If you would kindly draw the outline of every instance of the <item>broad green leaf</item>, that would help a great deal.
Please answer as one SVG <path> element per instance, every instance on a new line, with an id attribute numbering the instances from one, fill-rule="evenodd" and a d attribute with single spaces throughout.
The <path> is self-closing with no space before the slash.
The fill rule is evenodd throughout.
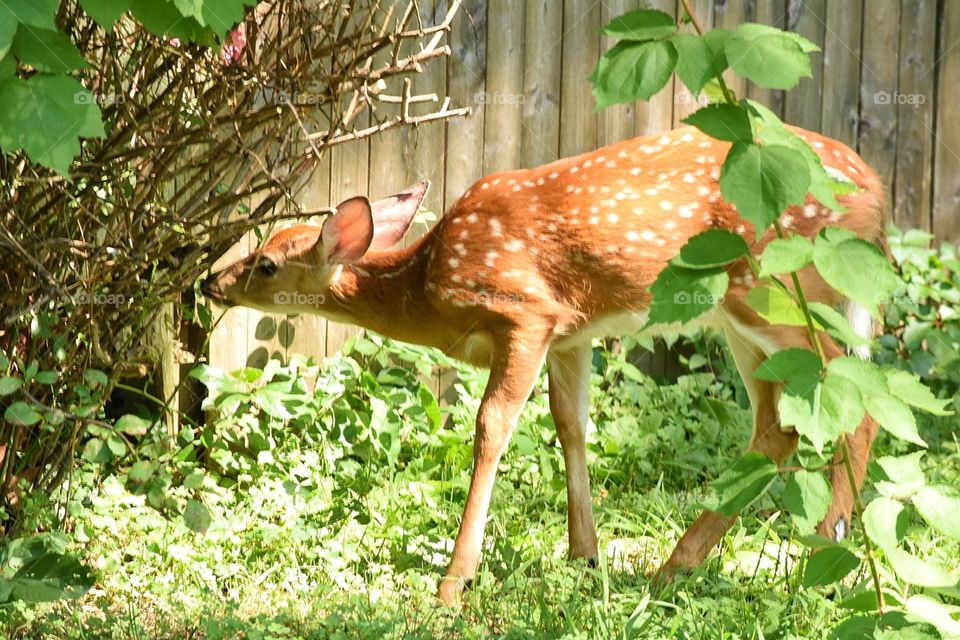
<path id="1" fill-rule="evenodd" d="M 22 385 L 22 381 L 20 378 L 9 376 L 0 377 L 0 396 L 6 396 L 18 390 Z"/>
<path id="2" fill-rule="evenodd" d="M 79 562 L 75 557 L 51 552 L 42 555 L 25 564 L 10 581 L 12 587 L 10 597 L 15 600 L 21 600 L 28 603 L 47 602 L 66 599 L 73 599 L 83 595 L 93 586 L 94 581 L 90 571 Z"/>
<path id="3" fill-rule="evenodd" d="M 790 512 L 800 534 L 805 535 L 812 534 L 826 515 L 832 499 L 832 493 L 830 485 L 822 473 L 814 471 L 800 470 L 792 474 L 787 480 L 784 492 L 784 504 Z"/>
<path id="4" fill-rule="evenodd" d="M 843 546 L 832 546 L 823 549 L 811 555 L 807 563 L 802 580 L 803 586 L 808 587 L 827 585 L 842 579 L 858 567 L 860 563 L 860 559 Z"/>
<path id="5" fill-rule="evenodd" d="M 56 371 L 39 371 L 33 379 L 40 384 L 51 385 L 57 382 L 59 375 Z"/>
<path id="6" fill-rule="evenodd" d="M 61 0 L 3 0 L 0 4 L 0 24 L 15 24 L 20 23 L 40 28 L 56 29 L 55 16 Z"/>
<path id="7" fill-rule="evenodd" d="M 138 485 L 143 485 L 153 474 L 157 467 L 156 463 L 145 460 L 141 460 L 133 464 L 127 474 L 128 480 Z"/>
<path id="8" fill-rule="evenodd" d="M 0 82 L 0 149 L 10 154 L 23 149 L 32 161 L 52 168 L 67 177 L 70 164 L 80 151 L 79 137 L 102 137 L 104 133 L 100 112 L 91 94 L 75 79 L 61 75 L 36 74 L 25 81 L 15 77 Z"/>
<path id="9" fill-rule="evenodd" d="M 16 61 L 12 55 L 8 55 L 4 57 L 2 53 L 0 53 L 0 82 L 11 77 L 16 73 L 17 67 Z M 2 38 L 2 34 L 0 34 L 0 38 Z M 0 27 L 1 31 L 3 27 Z"/>
<path id="10" fill-rule="evenodd" d="M 797 271 L 812 263 L 814 247 L 812 242 L 804 236 L 794 235 L 787 238 L 772 240 L 765 248 L 760 258 L 761 268 L 759 275 L 763 277 Z"/>
<path id="11" fill-rule="evenodd" d="M 184 16 L 193 18 L 201 25 L 208 27 L 216 33 L 219 39 L 223 40 L 225 34 L 243 18 L 245 4 L 251 5 L 255 4 L 255 0 L 173 0 L 177 8 Z"/>
<path id="12" fill-rule="evenodd" d="M 762 362 L 753 373 L 754 378 L 766 381 L 784 383 L 786 391 L 798 395 L 809 394 L 819 383 L 823 367 L 819 357 L 810 350 L 798 348 L 789 348 L 775 353 Z"/>
<path id="13" fill-rule="evenodd" d="M 86 442 L 81 457 L 87 461 L 96 464 L 101 464 L 109 461 L 112 457 L 112 453 L 103 440 L 99 438 L 92 438 Z"/>
<path id="14" fill-rule="evenodd" d="M 765 320 L 772 325 L 799 326 L 806 326 L 806 320 L 802 310 L 797 302 L 786 292 L 782 288 L 769 284 L 765 284 L 749 289 L 744 301 Z"/>
<path id="15" fill-rule="evenodd" d="M 677 322 L 687 322 L 705 313 L 720 303 L 728 287 L 729 276 L 722 268 L 706 269 L 688 269 L 667 264 L 650 289 L 653 296 L 647 326 Z"/>
<path id="16" fill-rule="evenodd" d="M 738 30 L 726 44 L 725 53 L 730 67 L 739 75 L 752 81 L 761 87 L 773 89 L 790 89 L 797 85 L 801 77 L 812 77 L 809 56 L 794 39 L 782 33 L 771 33 L 764 35 L 755 35 Z"/>
<path id="17" fill-rule="evenodd" d="M 711 229 L 700 233 L 690 238 L 680 250 L 679 257 L 671 261 L 677 266 L 695 269 L 707 269 L 726 265 L 739 259 L 749 252 L 749 247 L 740 235 L 724 229 Z"/>
<path id="18" fill-rule="evenodd" d="M 105 386 L 108 382 L 108 377 L 104 372 L 97 369 L 88 369 L 84 371 L 83 378 L 90 386 Z"/>
<path id="19" fill-rule="evenodd" d="M 174 38 L 206 45 L 213 45 L 215 41 L 215 35 L 213 31 L 200 24 L 195 18 L 183 15 L 171 0 L 129 0 L 129 8 L 132 14 L 148 29 L 156 35 L 170 38 Z M 226 0 L 232 4 L 235 0 Z"/>
<path id="20" fill-rule="evenodd" d="M 84 10 L 102 27 L 109 32 L 118 19 L 129 7 L 129 2 L 126 0 L 80 0 L 80 3 Z"/>
<path id="21" fill-rule="evenodd" d="M 14 38 L 12 50 L 22 64 L 29 65 L 40 71 L 55 73 L 62 73 L 86 67 L 86 63 L 79 51 L 67 35 L 59 31 L 20 25 Z"/>
<path id="22" fill-rule="evenodd" d="M 902 498 L 910 497 L 927 483 L 920 464 L 924 452 L 919 451 L 911 454 L 899 456 L 882 456 L 875 461 L 883 475 L 876 481 L 876 487 L 882 494 Z"/>
<path id="23" fill-rule="evenodd" d="M 8 21 L 0 18 L 0 62 L 4 62 L 3 70 L 3 74 L 0 74 L 0 79 L 12 74 L 15 69 L 15 63 L 12 57 L 4 58 L 11 48 L 18 26 L 17 22 L 13 20 Z"/>
<path id="24" fill-rule="evenodd" d="M 785 390 L 781 395 L 778 405 L 782 426 L 792 426 L 803 436 L 809 440 L 819 453 L 827 443 L 835 441 L 842 433 L 853 433 L 862 421 L 864 410 L 859 391 L 854 384 L 843 376 L 828 374 L 812 392 L 801 394 L 795 394 Z"/>
<path id="25" fill-rule="evenodd" d="M 912 584 L 927 587 L 952 587 L 958 584 L 958 578 L 939 563 L 934 561 L 921 559 L 900 548 L 887 550 L 886 552 L 892 566 L 899 577 L 903 580 Z"/>
<path id="26" fill-rule="evenodd" d="M 440 407 L 436 398 L 432 391 L 422 383 L 418 388 L 418 398 L 430 423 L 431 430 L 436 430 L 441 426 L 442 418 Z"/>
<path id="27" fill-rule="evenodd" d="M 802 204 L 810 184 L 810 172 L 807 162 L 790 148 L 782 145 L 763 145 L 739 143 L 734 143 L 722 167 L 720 181 L 723 198 L 737 206 L 738 213 L 754 225 L 758 239 L 790 204 Z"/>
<path id="28" fill-rule="evenodd" d="M 711 495 L 706 504 L 707 508 L 727 516 L 735 515 L 763 494 L 777 476 L 777 465 L 773 460 L 761 453 L 753 451 L 747 453 L 721 474 L 711 485 Z"/>
<path id="29" fill-rule="evenodd" d="M 934 415 L 945 416 L 954 414 L 944 408 L 951 402 L 951 399 L 937 399 L 930 390 L 921 382 L 917 376 L 907 372 L 893 369 L 885 369 L 884 373 L 887 379 L 891 394 L 911 405 Z"/>
<path id="30" fill-rule="evenodd" d="M 908 613 L 921 619 L 937 628 L 944 637 L 960 637 L 960 623 L 951 615 L 951 611 L 940 602 L 926 595 L 913 595 L 906 600 L 905 608 Z"/>
<path id="31" fill-rule="evenodd" d="M 747 39 L 767 35 L 778 35 L 787 37 L 794 41 L 800 48 L 803 52 L 817 52 L 821 50 L 820 47 L 806 38 L 794 32 L 785 31 L 769 25 L 757 23 L 743 23 L 737 27 L 736 34 Z"/>
<path id="32" fill-rule="evenodd" d="M 829 235 L 821 232 L 815 241 L 814 262 L 820 274 L 829 285 L 845 296 L 863 305 L 875 318 L 879 318 L 878 305 L 889 299 L 898 286 L 898 280 L 889 262 L 880 250 L 872 244 L 858 238 L 853 238 L 834 242 Z"/>
<path id="33" fill-rule="evenodd" d="M 673 35 L 677 29 L 676 22 L 672 16 L 662 11 L 650 9 L 642 9 L 629 12 L 614 19 L 602 29 L 602 33 L 620 39 L 642 41 L 657 39 Z M 176 0 L 179 2 L 188 2 L 191 0 Z"/>
<path id="34" fill-rule="evenodd" d="M 948 487 L 932 486 L 925 486 L 920 488 L 912 498 L 913 503 L 920 515 L 935 529 L 944 535 L 960 541 L 960 499 Z"/>
<path id="35" fill-rule="evenodd" d="M 117 430 L 130 435 L 142 436 L 146 434 L 151 424 L 150 421 L 133 414 L 125 414 L 118 419 L 115 425 Z"/>
<path id="36" fill-rule="evenodd" d="M 828 636 L 828 640 L 876 640 L 875 634 L 879 621 L 876 616 L 866 616 L 860 615 L 847 618 L 831 630 Z"/>
<path id="37" fill-rule="evenodd" d="M 817 302 L 808 302 L 808 307 L 816 320 L 833 337 L 850 346 L 871 345 L 871 340 L 856 333 L 845 316 L 826 304 Z"/>
<path id="38" fill-rule="evenodd" d="M 887 396 L 865 396 L 863 400 L 866 411 L 887 431 L 902 440 L 925 447 L 928 445 L 919 434 L 915 418 L 909 407 L 898 398 Z"/>
<path id="39" fill-rule="evenodd" d="M 850 596 L 838 603 L 839 607 L 850 610 L 862 612 L 872 612 L 878 610 L 878 602 L 876 592 L 871 588 L 863 588 L 860 592 Z"/>
<path id="40" fill-rule="evenodd" d="M 677 58 L 676 50 L 669 41 L 656 41 L 642 42 L 624 41 L 617 44 L 601 58 L 591 80 L 594 84 L 593 92 L 598 110 L 617 103 L 633 102 L 638 98 L 648 100 L 662 89 L 673 73 Z"/>
<path id="41" fill-rule="evenodd" d="M 716 67 L 720 64 L 715 58 L 712 50 L 703 38 L 692 34 L 675 34 L 670 40 L 678 54 L 676 69 L 677 75 L 683 83 L 693 95 L 697 95 L 703 88 L 716 75 Z"/>
<path id="42" fill-rule="evenodd" d="M 19 401 L 13 403 L 7 407 L 4 413 L 5 420 L 13 424 L 24 426 L 29 426 L 37 423 L 42 420 L 42 415 L 25 402 Z"/>
<path id="43" fill-rule="evenodd" d="M 191 530 L 197 533 L 203 534 L 207 531 L 211 523 L 211 517 L 208 511 L 204 505 L 196 500 L 192 499 L 188 501 L 183 515 L 186 526 Z"/>
<path id="44" fill-rule="evenodd" d="M 863 512 L 863 522 L 867 535 L 876 545 L 885 550 L 896 548 L 906 531 L 907 520 L 901 502 L 886 496 L 879 496 L 869 503 Z"/>
<path id="45" fill-rule="evenodd" d="M 743 106 L 726 103 L 708 105 L 701 108 L 682 121 L 687 124 L 693 125 L 711 137 L 721 140 L 746 144 L 751 144 L 754 140 L 754 132 L 749 112 Z"/>
<path id="46" fill-rule="evenodd" d="M 895 397 L 891 396 L 885 377 L 877 365 L 872 362 L 851 356 L 845 356 L 834 359 L 829 365 L 830 371 L 845 377 L 855 384 L 860 390 L 865 409 L 883 428 L 899 438 L 925 447 L 927 445 L 919 435 L 913 414 L 907 405 Z"/>

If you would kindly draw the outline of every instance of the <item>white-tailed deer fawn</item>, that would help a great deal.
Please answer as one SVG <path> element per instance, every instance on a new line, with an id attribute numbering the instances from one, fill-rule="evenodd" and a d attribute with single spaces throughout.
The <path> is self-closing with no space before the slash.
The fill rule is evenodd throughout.
<path id="1" fill-rule="evenodd" d="M 476 421 L 473 474 L 465 510 L 440 598 L 457 602 L 464 584 L 475 576 L 498 462 L 545 361 L 548 366 L 550 406 L 563 451 L 567 478 L 570 557 L 598 558 L 585 449 L 592 338 L 634 333 L 644 325 L 651 298 L 648 288 L 689 237 L 713 227 L 739 232 L 758 255 L 772 234 L 756 242 L 753 228 L 721 197 L 717 177 L 729 147 L 688 126 L 660 135 L 629 140 L 537 168 L 499 173 L 480 180 L 455 202 L 430 233 L 407 248 L 389 250 L 405 233 L 429 185 L 422 182 L 392 197 L 371 203 L 364 197 L 349 198 L 320 226 L 299 225 L 279 232 L 258 251 L 210 276 L 202 287 L 206 295 L 222 304 L 247 306 L 278 313 L 314 313 L 365 327 L 399 340 L 437 347 L 453 356 L 492 370 Z M 767 325 L 744 301 L 754 277 L 744 259 L 729 266 L 731 288 L 722 302 L 702 319 L 725 333 L 753 406 L 754 430 L 750 447 L 781 463 L 797 448 L 798 435 L 778 426 L 777 411 L 779 385 L 755 379 L 751 373 L 769 354 L 788 347 L 810 347 L 803 328 Z M 834 214 L 811 198 L 781 215 L 783 229 L 810 237 L 829 224 L 842 227 L 883 246 L 885 196 L 879 179 L 860 157 L 841 143 L 801 130 L 793 130 L 811 144 L 831 172 L 843 174 L 860 189 L 839 199 L 848 211 Z M 686 532 L 665 564 L 666 573 L 699 564 L 732 523 L 732 519 L 707 510 Z M 842 465 L 833 465 L 833 504 L 820 527 L 820 534 L 841 538 L 849 527 L 853 499 Z M 810 267 L 799 274 L 807 299 L 845 306 L 854 326 L 868 334 L 873 328 L 866 311 L 841 299 Z M 848 441 L 856 483 L 862 481 L 876 426 L 868 417 Z M 825 333 L 821 336 L 828 359 L 842 351 Z"/>

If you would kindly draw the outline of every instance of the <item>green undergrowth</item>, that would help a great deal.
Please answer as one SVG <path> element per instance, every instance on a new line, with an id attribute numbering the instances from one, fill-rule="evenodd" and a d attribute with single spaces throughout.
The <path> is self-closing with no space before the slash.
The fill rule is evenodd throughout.
<path id="1" fill-rule="evenodd" d="M 589 456 L 602 556 L 598 568 L 567 560 L 563 465 L 542 382 L 535 391 L 500 468 L 480 574 L 458 614 L 437 606 L 433 595 L 448 558 L 469 484 L 473 419 L 487 374 L 462 367 L 451 392 L 460 400 L 441 410 L 434 393 L 437 366 L 450 364 L 442 355 L 366 336 L 353 343 L 351 352 L 318 365 L 304 360 L 226 375 L 208 368 L 197 375 L 220 396 L 209 408 L 222 414 L 205 429 L 183 429 L 161 463 L 126 458 L 87 463 L 74 479 L 67 505 L 75 549 L 98 576 L 96 587 L 80 600 L 5 609 L 6 637 L 77 638 L 826 638 L 848 595 L 865 579 L 864 570 L 825 590 L 797 590 L 798 565 L 806 556 L 788 515 L 779 510 L 784 485 L 781 480 L 742 516 L 706 564 L 659 594 L 650 591 L 650 578 L 706 498 L 707 484 L 738 458 L 749 437 L 749 414 L 742 391 L 730 382 L 728 364 L 692 356 L 697 371 L 671 384 L 658 384 L 632 366 L 628 352 L 595 350 Z M 949 422 L 924 425 L 931 448 L 924 461 L 930 481 L 955 485 L 960 477 L 960 454 Z M 57 511 L 42 500 L 31 507 L 37 529 Z M 956 571 L 960 553 L 938 559 Z"/>

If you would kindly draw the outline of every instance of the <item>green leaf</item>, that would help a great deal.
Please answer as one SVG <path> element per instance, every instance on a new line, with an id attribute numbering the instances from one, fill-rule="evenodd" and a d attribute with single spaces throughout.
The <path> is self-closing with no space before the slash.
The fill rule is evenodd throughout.
<path id="1" fill-rule="evenodd" d="M 814 262 L 820 274 L 827 283 L 840 293 L 864 306 L 874 317 L 879 319 L 878 305 L 889 299 L 898 286 L 898 280 L 889 262 L 880 250 L 872 244 L 858 238 L 853 238 L 833 241 L 830 235 L 821 232 L 815 241 Z"/>
<path id="2" fill-rule="evenodd" d="M 760 145 L 737 142 L 732 147 L 723 165 L 720 180 L 721 189 L 724 199 L 736 205 L 738 212 L 754 225 L 758 239 L 789 205 L 803 203 L 810 183 L 810 171 L 807 163 L 789 147 L 778 145 Z"/>
<path id="3" fill-rule="evenodd" d="M 794 235 L 787 238 L 772 240 L 765 248 L 760 259 L 761 264 L 760 277 L 766 277 L 771 275 L 798 271 L 805 267 L 813 262 L 814 244 L 804 236 Z"/>
<path id="4" fill-rule="evenodd" d="M 881 493 L 895 497 L 906 498 L 911 496 L 926 484 L 926 480 L 920 465 L 920 460 L 925 452 L 919 451 L 908 455 L 896 456 L 883 456 L 876 460 L 878 466 L 883 475 L 876 481 L 876 487 Z"/>
<path id="5" fill-rule="evenodd" d="M 107 462 L 112 458 L 112 454 L 104 441 L 98 438 L 92 438 L 86 442 L 83 451 L 81 455 L 84 460 L 96 464 L 101 464 Z"/>
<path id="6" fill-rule="evenodd" d="M 866 411 L 885 429 L 900 439 L 926 447 L 924 440 L 919 436 L 915 419 L 909 407 L 897 398 L 890 395 L 886 379 L 876 364 L 856 357 L 844 356 L 830 361 L 829 370 L 843 376 L 858 386 Z"/>
<path id="7" fill-rule="evenodd" d="M 678 58 L 675 71 L 680 79 L 693 95 L 697 95 L 703 88 L 717 74 L 717 67 L 723 63 L 716 58 L 712 50 L 705 39 L 691 34 L 675 34 L 670 40 L 678 54 Z"/>
<path id="8" fill-rule="evenodd" d="M 4 413 L 5 420 L 13 424 L 28 426 L 35 424 L 41 421 L 42 415 L 25 402 L 19 401 L 13 403 L 7 407 Z"/>
<path id="9" fill-rule="evenodd" d="M 244 5 L 254 5 L 256 0 L 173 0 L 176 7 L 185 17 L 193 18 L 201 25 L 208 27 L 214 31 L 219 39 L 223 40 L 227 32 L 243 18 L 244 10 Z"/>
<path id="10" fill-rule="evenodd" d="M 104 137 L 100 111 L 91 94 L 75 79 L 61 75 L 36 74 L 25 81 L 15 77 L 0 82 L 0 149 L 10 154 L 23 149 L 32 161 L 52 168 L 64 176 L 68 175 L 70 164 L 80 151 L 79 137 Z"/>
<path id="11" fill-rule="evenodd" d="M 642 9 L 629 12 L 614 19 L 602 29 L 602 33 L 619 39 L 641 41 L 657 39 L 673 35 L 677 29 L 676 22 L 672 16 L 662 11 L 650 9 Z M 178 0 L 178 4 L 182 1 L 191 1 L 189 0 Z"/>
<path id="12" fill-rule="evenodd" d="M 442 417 L 440 407 L 436 398 L 432 391 L 426 386 L 422 384 L 418 388 L 418 399 L 428 419 L 432 431 L 440 428 L 442 421 Z"/>
<path id="13" fill-rule="evenodd" d="M 680 250 L 679 257 L 674 259 L 672 263 L 678 266 L 694 269 L 710 269 L 728 264 L 739 259 L 748 253 L 749 247 L 740 235 L 724 229 L 711 229 L 700 233 L 690 238 Z"/>
<path id="14" fill-rule="evenodd" d="M 858 387 L 844 376 L 828 374 L 812 392 L 798 394 L 785 390 L 781 395 L 778 406 L 782 426 L 793 426 L 800 434 L 808 439 L 817 451 L 821 452 L 826 444 L 834 441 L 843 433 L 853 433 L 862 421 L 864 410 Z"/>
<path id="15" fill-rule="evenodd" d="M 829 636 L 829 640 L 876 640 L 875 633 L 878 623 L 877 617 L 873 616 L 852 616 L 842 621 L 839 625 L 830 630 Z"/>
<path id="16" fill-rule="evenodd" d="M 80 0 L 80 3 L 84 10 L 102 27 L 109 32 L 118 19 L 129 7 L 129 3 L 125 0 Z"/>
<path id="17" fill-rule="evenodd" d="M 12 45 L 18 26 L 17 22 L 13 20 L 9 21 L 0 19 L 0 62 L 4 63 L 0 75 L 0 80 L 15 73 L 16 65 L 12 57 L 5 57 Z"/>
<path id="18" fill-rule="evenodd" d="M 764 36 L 738 29 L 726 44 L 725 51 L 727 61 L 736 74 L 747 79 L 764 88 L 777 89 L 790 89 L 797 85 L 801 77 L 813 77 L 809 57 L 794 39 L 782 33 L 769 33 Z"/>
<path id="19" fill-rule="evenodd" d="M 55 371 L 39 371 L 33 379 L 40 384 L 51 385 L 55 384 L 59 378 L 59 374 Z"/>
<path id="20" fill-rule="evenodd" d="M 56 29 L 55 16 L 61 0 L 3 0 L 0 4 L 0 24 L 15 24 L 20 23 L 40 28 Z"/>
<path id="21" fill-rule="evenodd" d="M 752 375 L 758 379 L 773 382 L 784 383 L 786 392 L 798 395 L 803 395 L 812 392 L 819 383 L 823 367 L 820 358 L 812 351 L 800 348 L 790 348 L 774 353 L 758 366 Z"/>
<path id="22" fill-rule="evenodd" d="M 2 52 L 0 52 L 0 81 L 10 78 L 16 73 L 17 65 L 13 56 L 8 55 L 4 57 Z M 2 40 L 2 31 L 3 27 L 0 25 L 0 40 Z"/>
<path id="23" fill-rule="evenodd" d="M 157 465 L 149 461 L 141 460 L 133 464 L 127 474 L 128 480 L 137 485 L 144 485 L 150 478 L 156 469 Z"/>
<path id="24" fill-rule="evenodd" d="M 184 513 L 184 522 L 189 529 L 197 533 L 204 534 L 208 529 L 212 521 L 210 514 L 203 504 L 195 500 L 191 499 L 187 503 Z"/>
<path id="25" fill-rule="evenodd" d="M 937 399 L 930 390 L 919 379 L 916 375 L 903 371 L 885 368 L 884 373 L 887 379 L 891 394 L 910 405 L 932 414 L 942 416 L 954 415 L 944 408 L 952 401 L 948 399 Z"/>
<path id="26" fill-rule="evenodd" d="M 51 552 L 42 555 L 23 565 L 10 581 L 11 588 L 10 599 L 33 603 L 77 598 L 86 593 L 94 584 L 93 578 L 89 570 L 80 563 L 75 557 Z"/>
<path id="27" fill-rule="evenodd" d="M 88 369 L 84 371 L 83 378 L 90 386 L 104 386 L 108 384 L 108 378 L 104 372 L 96 369 Z"/>
<path id="28" fill-rule="evenodd" d="M 867 535 L 880 548 L 886 550 L 896 548 L 906 531 L 907 520 L 901 502 L 886 496 L 878 496 L 864 509 L 863 522 Z"/>
<path id="29" fill-rule="evenodd" d="M 688 269 L 669 265 L 660 273 L 650 290 L 653 295 L 647 326 L 677 322 L 684 323 L 701 315 L 719 304 L 726 292 L 729 281 L 728 274 L 722 268 L 706 269 Z"/>
<path id="30" fill-rule="evenodd" d="M 769 284 L 765 284 L 749 289 L 744 301 L 765 320 L 772 325 L 797 326 L 806 326 L 806 320 L 802 310 L 797 302 L 785 291 L 780 287 Z"/>
<path id="31" fill-rule="evenodd" d="M 711 494 L 706 503 L 707 508 L 727 516 L 732 516 L 741 511 L 766 491 L 777 475 L 777 465 L 773 460 L 761 453 L 754 451 L 747 453 L 721 474 L 711 485 Z"/>
<path id="32" fill-rule="evenodd" d="M 944 535 L 954 539 L 960 540 L 960 500 L 950 488 L 938 486 L 924 486 L 919 489 L 912 499 L 914 505 L 922 517 L 935 529 Z"/>
<path id="33" fill-rule="evenodd" d="M 823 549 L 812 555 L 807 562 L 802 581 L 803 586 L 808 587 L 827 585 L 842 579 L 858 567 L 860 563 L 860 559 L 843 546 L 831 546 Z"/>
<path id="34" fill-rule="evenodd" d="M 141 436 L 146 434 L 152 422 L 133 414 L 125 414 L 117 420 L 115 426 L 117 430 L 130 435 Z"/>
<path id="35" fill-rule="evenodd" d="M 743 106 L 726 103 L 707 105 L 698 110 L 683 120 L 684 123 L 695 126 L 706 134 L 716 139 L 745 144 L 751 144 L 754 140 L 754 131 L 749 112 Z"/>
<path id="36" fill-rule="evenodd" d="M 9 376 L 0 377 L 0 396 L 5 396 L 15 392 L 22 386 L 22 381 L 20 378 Z"/>
<path id="37" fill-rule="evenodd" d="M 670 42 L 664 41 L 635 42 L 631 41 L 624 41 L 617 44 L 601 58 L 594 73 L 590 78 L 594 85 L 593 93 L 599 110 L 613 104 L 631 102 L 639 98 L 648 100 L 664 86 L 673 72 L 677 58 L 676 50 Z"/>
<path id="38" fill-rule="evenodd" d="M 174 38 L 206 45 L 213 45 L 215 41 L 215 35 L 213 31 L 200 24 L 194 17 L 186 16 L 169 0 L 129 0 L 129 8 L 132 14 L 148 29 L 156 35 L 170 38 Z M 226 0 L 232 4 L 236 0 Z"/>
<path id="39" fill-rule="evenodd" d="M 784 31 L 773 26 L 757 23 L 743 23 L 737 27 L 737 35 L 748 39 L 766 35 L 779 35 L 788 37 L 796 43 L 803 52 L 817 52 L 821 50 L 820 47 L 806 38 L 794 32 Z"/>
<path id="40" fill-rule="evenodd" d="M 850 346 L 868 345 L 872 343 L 870 339 L 859 335 L 853 329 L 844 315 L 838 312 L 832 307 L 823 303 L 815 302 L 808 302 L 808 307 L 818 324 L 824 327 L 831 336 Z"/>
<path id="41" fill-rule="evenodd" d="M 22 24 L 18 29 L 13 42 L 12 50 L 22 64 L 29 65 L 40 71 L 55 73 L 62 73 L 86 67 L 86 63 L 79 51 L 67 35 L 59 31 L 32 27 Z"/>
<path id="42" fill-rule="evenodd" d="M 921 559 L 900 548 L 887 550 L 886 552 L 891 564 L 899 577 L 903 580 L 912 584 L 925 587 L 952 587 L 958 584 L 957 576 L 949 571 L 938 562 Z"/>
<path id="43" fill-rule="evenodd" d="M 799 470 L 792 474 L 787 480 L 784 492 L 784 504 L 790 512 L 800 534 L 807 535 L 814 533 L 817 526 L 827 514 L 832 498 L 832 491 L 830 485 L 822 473 L 814 471 Z"/>
<path id="44" fill-rule="evenodd" d="M 913 595 L 908 598 L 905 604 L 905 608 L 908 613 L 921 619 L 937 628 L 944 637 L 960 637 L 960 623 L 952 617 L 950 609 L 940 602 L 926 595 Z"/>

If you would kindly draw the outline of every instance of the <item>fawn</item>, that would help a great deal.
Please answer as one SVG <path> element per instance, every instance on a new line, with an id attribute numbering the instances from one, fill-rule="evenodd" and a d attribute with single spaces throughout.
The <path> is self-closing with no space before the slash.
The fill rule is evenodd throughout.
<path id="1" fill-rule="evenodd" d="M 562 447 L 567 481 L 569 556 L 595 561 L 598 555 L 585 448 L 592 338 L 635 333 L 644 326 L 651 298 L 648 288 L 689 237 L 713 227 L 739 232 L 757 255 L 773 235 L 770 231 L 757 242 L 754 230 L 721 195 L 717 178 L 730 144 L 710 138 L 691 126 L 657 135 L 628 140 L 532 169 L 503 172 L 482 178 L 457 200 L 430 232 L 407 248 L 390 249 L 406 232 L 430 184 L 421 182 L 396 195 L 372 203 L 362 196 L 345 200 L 321 226 L 299 225 L 281 231 L 251 255 L 213 274 L 203 284 L 203 294 L 222 304 L 247 306 L 278 313 L 314 313 L 365 327 L 395 339 L 437 347 L 456 358 L 490 369 L 489 382 L 477 415 L 472 480 L 449 568 L 438 593 L 443 602 L 458 603 L 463 588 L 476 574 L 497 465 L 545 361 L 548 366 L 550 408 Z M 744 301 L 754 279 L 748 264 L 743 260 L 729 265 L 730 288 L 721 303 L 698 321 L 723 330 L 753 406 L 754 430 L 749 447 L 781 463 L 797 448 L 798 434 L 778 425 L 777 404 L 780 385 L 755 379 L 751 373 L 770 354 L 789 347 L 810 347 L 803 328 L 767 325 Z M 859 189 L 838 199 L 847 212 L 834 213 L 808 196 L 804 205 L 789 208 L 780 218 L 783 229 L 810 237 L 828 225 L 841 226 L 884 248 L 886 197 L 879 178 L 857 154 L 843 144 L 808 131 L 793 129 L 817 151 L 828 171 L 848 177 Z M 661 577 L 702 562 L 734 520 L 705 510 L 681 538 L 661 571 Z M 843 306 L 856 332 L 872 337 L 874 323 L 865 309 L 843 299 L 809 267 L 798 274 L 808 299 Z M 833 502 L 818 532 L 839 540 L 849 531 L 853 497 L 842 465 L 833 464 Z M 877 425 L 867 416 L 848 442 L 856 484 L 862 482 Z M 820 337 L 828 359 L 842 354 L 842 349 L 825 333 Z"/>

